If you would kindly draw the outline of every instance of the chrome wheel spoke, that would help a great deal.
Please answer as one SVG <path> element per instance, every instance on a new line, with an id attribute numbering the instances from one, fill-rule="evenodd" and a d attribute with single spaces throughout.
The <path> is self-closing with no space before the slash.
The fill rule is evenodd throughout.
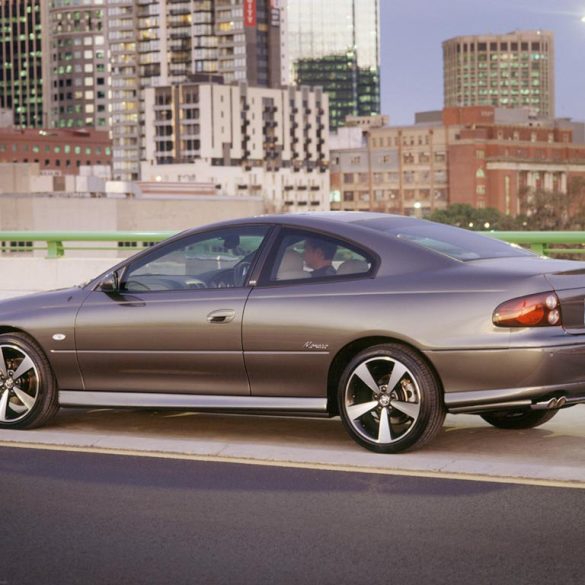
<path id="1" fill-rule="evenodd" d="M 393 390 L 407 371 L 407 368 L 402 364 L 398 362 L 394 362 L 394 364 L 390 379 L 388 383 L 388 387 L 389 391 Z"/>
<path id="2" fill-rule="evenodd" d="M 22 414 L 28 412 L 29 409 L 25 406 L 21 404 L 16 404 L 12 402 L 10 402 L 10 409 L 13 411 L 18 414 Z"/>
<path id="3" fill-rule="evenodd" d="M 7 369 L 4 356 L 3 348 L 4 347 L 0 346 L 0 374 L 4 377 L 6 377 L 7 373 Z"/>
<path id="4" fill-rule="evenodd" d="M 34 366 L 33 362 L 29 356 L 25 355 L 24 359 L 22 361 L 14 373 L 12 377 L 15 381 L 17 380 L 27 372 L 35 367 Z"/>
<path id="5" fill-rule="evenodd" d="M 16 386 L 14 386 L 13 389 L 14 392 L 18 398 L 26 408 L 26 410 L 31 410 L 35 403 L 35 399 L 22 390 Z"/>
<path id="6" fill-rule="evenodd" d="M 420 411 L 420 403 L 408 402 L 396 400 L 391 400 L 390 406 L 413 419 L 417 419 L 419 415 Z"/>
<path id="7" fill-rule="evenodd" d="M 366 364 L 367 363 L 362 363 L 355 369 L 354 373 L 363 383 L 367 385 L 369 389 L 376 393 L 379 391 L 378 385 L 372 376 Z"/>
<path id="8" fill-rule="evenodd" d="M 381 443 L 387 443 L 391 442 L 393 438 L 388 414 L 388 409 L 385 407 L 381 409 L 380 415 L 380 419 L 379 430 L 377 440 Z"/>
<path id="9" fill-rule="evenodd" d="M 378 406 L 377 400 L 368 402 L 347 406 L 347 411 L 348 415 L 351 420 L 355 420 L 359 418 L 365 414 L 371 411 Z"/>
<path id="10" fill-rule="evenodd" d="M 6 422 L 8 420 L 7 417 L 8 397 L 9 393 L 6 389 L 0 398 L 0 421 Z"/>

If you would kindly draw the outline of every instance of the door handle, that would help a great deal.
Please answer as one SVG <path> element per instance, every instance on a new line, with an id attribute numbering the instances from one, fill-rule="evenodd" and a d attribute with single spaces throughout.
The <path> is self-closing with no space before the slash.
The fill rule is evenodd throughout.
<path id="1" fill-rule="evenodd" d="M 223 310 L 217 310 L 210 312 L 207 316 L 207 321 L 210 323 L 226 323 L 230 322 L 234 319 L 236 314 L 234 310 L 225 309 Z"/>

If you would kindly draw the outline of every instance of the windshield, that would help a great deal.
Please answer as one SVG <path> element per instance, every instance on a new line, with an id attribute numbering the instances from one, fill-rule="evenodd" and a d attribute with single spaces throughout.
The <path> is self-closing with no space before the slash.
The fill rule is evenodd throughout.
<path id="1" fill-rule="evenodd" d="M 358 224 L 368 228 L 386 233 L 398 239 L 405 240 L 422 247 L 448 256 L 457 260 L 466 261 L 494 258 L 529 256 L 534 256 L 535 254 L 516 245 L 506 243 L 468 230 L 426 221 L 398 221 L 381 218 L 355 222 Z"/>

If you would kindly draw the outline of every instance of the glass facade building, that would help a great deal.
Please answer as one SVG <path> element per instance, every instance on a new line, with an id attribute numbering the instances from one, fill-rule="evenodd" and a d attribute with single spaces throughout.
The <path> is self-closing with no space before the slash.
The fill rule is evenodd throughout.
<path id="1" fill-rule="evenodd" d="M 107 129 L 109 125 L 108 114 L 108 57 L 105 33 L 105 9 L 103 0 L 82 3 L 69 0 L 51 0 L 49 11 L 51 50 L 51 92 L 50 125 L 59 128 L 92 127 Z"/>
<path id="2" fill-rule="evenodd" d="M 42 29 L 47 20 L 47 3 L 43 0 L 0 0 L 0 108 L 12 110 L 16 126 L 41 128 L 46 121 L 47 114 L 46 110 L 48 101 L 47 66 L 42 57 L 43 53 L 48 54 L 46 36 L 42 35 Z"/>
<path id="3" fill-rule="evenodd" d="M 330 106 L 330 126 L 333 130 L 343 124 L 347 115 L 367 116 L 380 113 L 380 58 L 379 39 L 380 35 L 379 0 L 288 0 L 286 17 L 288 33 L 287 46 L 290 65 L 290 82 L 298 85 L 321 86 L 329 94 Z"/>

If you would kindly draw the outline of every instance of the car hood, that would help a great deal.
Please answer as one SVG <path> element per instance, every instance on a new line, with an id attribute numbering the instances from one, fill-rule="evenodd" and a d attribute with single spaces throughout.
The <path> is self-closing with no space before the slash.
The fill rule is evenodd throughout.
<path id="1" fill-rule="evenodd" d="M 34 293 L 2 300 L 0 302 L 0 325 L 11 325 L 18 316 L 28 316 L 42 312 L 49 312 L 53 309 L 78 307 L 87 294 L 86 290 L 79 287 L 70 288 Z"/>

